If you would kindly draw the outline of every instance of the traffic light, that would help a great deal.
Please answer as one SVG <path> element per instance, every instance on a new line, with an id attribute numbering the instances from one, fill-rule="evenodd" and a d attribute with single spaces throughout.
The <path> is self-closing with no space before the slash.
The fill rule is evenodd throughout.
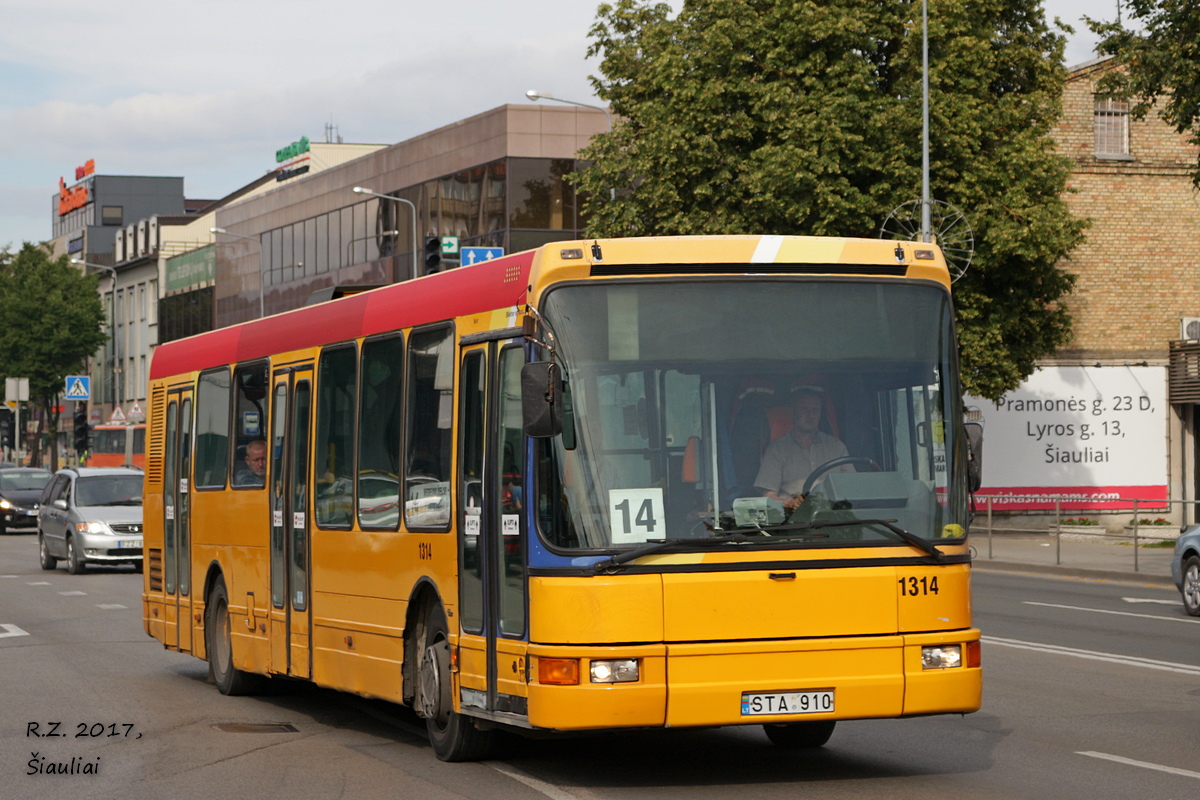
<path id="1" fill-rule="evenodd" d="M 90 430 L 88 420 L 88 413 L 87 404 L 82 402 L 75 403 L 74 420 L 74 448 L 77 453 L 82 453 L 88 451 L 90 447 Z"/>
<path id="2" fill-rule="evenodd" d="M 441 263 L 441 242 L 440 237 L 428 237 L 425 244 L 425 274 L 431 274 L 439 271 Z"/>
<path id="3" fill-rule="evenodd" d="M 15 448 L 16 442 L 14 421 L 12 410 L 6 407 L 0 407 L 0 446 L 11 448 Z"/>

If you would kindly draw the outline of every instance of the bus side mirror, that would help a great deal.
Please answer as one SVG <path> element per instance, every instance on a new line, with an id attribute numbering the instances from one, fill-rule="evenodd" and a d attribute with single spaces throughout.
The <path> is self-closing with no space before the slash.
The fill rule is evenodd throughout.
<path id="1" fill-rule="evenodd" d="M 980 422 L 965 422 L 964 427 L 967 439 L 967 478 L 969 491 L 973 493 L 978 491 L 982 485 L 983 426 Z"/>
<path id="2" fill-rule="evenodd" d="M 563 419 L 563 386 L 558 363 L 551 361 L 529 363 L 523 366 L 521 375 L 523 422 L 524 433 L 532 438 L 549 438 L 561 434 Z"/>

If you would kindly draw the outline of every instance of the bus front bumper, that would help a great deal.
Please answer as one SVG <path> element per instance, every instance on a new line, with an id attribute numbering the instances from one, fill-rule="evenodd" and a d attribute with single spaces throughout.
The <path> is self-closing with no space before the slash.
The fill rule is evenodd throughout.
<path id="1" fill-rule="evenodd" d="M 976 711 L 980 707 L 982 670 L 979 664 L 979 630 L 972 629 L 926 634 L 755 642 L 718 642 L 590 648 L 531 645 L 528 721 L 535 729 L 576 730 L 629 727 L 685 727 L 797 722 L 813 720 L 898 717 Z M 628 682 L 594 683 L 592 661 L 637 660 L 638 680 Z M 542 662 L 579 660 L 578 684 L 542 683 Z M 955 650 L 962 655 L 958 665 L 929 668 L 929 654 Z"/>

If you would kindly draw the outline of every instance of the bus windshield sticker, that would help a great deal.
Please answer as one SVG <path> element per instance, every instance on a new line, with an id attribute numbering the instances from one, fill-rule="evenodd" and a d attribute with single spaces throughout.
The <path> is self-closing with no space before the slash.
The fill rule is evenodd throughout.
<path id="1" fill-rule="evenodd" d="M 661 487 L 634 489 L 613 489 L 609 491 L 609 510 L 612 544 L 638 543 L 663 536 L 664 505 L 663 492 Z"/>
<path id="2" fill-rule="evenodd" d="M 503 536 L 517 536 L 520 534 L 519 515 L 515 514 L 502 514 L 502 532 Z"/>

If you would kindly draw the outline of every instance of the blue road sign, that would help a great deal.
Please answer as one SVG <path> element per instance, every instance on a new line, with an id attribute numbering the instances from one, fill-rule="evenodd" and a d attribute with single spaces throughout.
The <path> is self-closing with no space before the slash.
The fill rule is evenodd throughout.
<path id="1" fill-rule="evenodd" d="M 67 400 L 80 401 L 86 401 L 90 399 L 90 376 L 67 376 L 65 380 L 65 397 Z"/>
<path id="2" fill-rule="evenodd" d="M 464 266 L 498 258 L 504 255 L 503 247 L 462 247 L 460 251 L 460 263 Z"/>

